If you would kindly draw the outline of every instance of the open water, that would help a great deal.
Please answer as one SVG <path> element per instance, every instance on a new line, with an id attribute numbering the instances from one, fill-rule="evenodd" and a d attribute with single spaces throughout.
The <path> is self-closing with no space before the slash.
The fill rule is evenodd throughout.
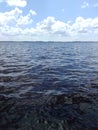
<path id="1" fill-rule="evenodd" d="M 98 130 L 98 43 L 96 42 L 36 42 L 0 42 L 0 130 L 84 130 Z"/>

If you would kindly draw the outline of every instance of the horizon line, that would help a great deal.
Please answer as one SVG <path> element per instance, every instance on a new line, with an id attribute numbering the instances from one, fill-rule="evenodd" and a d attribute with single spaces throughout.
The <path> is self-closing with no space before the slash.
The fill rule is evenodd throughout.
<path id="1" fill-rule="evenodd" d="M 75 40 L 77 41 L 37 41 L 39 40 L 33 41 L 23 40 L 17 41 L 19 40 L 7 40 L 9 41 L 6 40 L 4 41 L 0 41 L 1 42 L 64 42 L 62 43 L 67 42 L 98 42 L 98 41 L 90 41 L 92 40 L 88 41 L 83 41 L 81 40 L 82 41 Z"/>

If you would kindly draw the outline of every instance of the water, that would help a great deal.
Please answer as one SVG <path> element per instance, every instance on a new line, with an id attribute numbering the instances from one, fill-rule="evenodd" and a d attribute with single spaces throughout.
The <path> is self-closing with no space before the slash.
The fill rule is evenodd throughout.
<path id="1" fill-rule="evenodd" d="M 76 130 L 80 130 L 84 128 L 88 130 L 98 129 L 98 68 L 98 43 L 84 42 L 72 42 L 68 43 L 52 42 L 1 42 L 0 45 L 0 107 L 1 105 L 0 114 L 2 122 L 0 124 L 1 129 L 10 129 L 14 130 L 19 128 L 20 130 L 25 129 L 35 130 L 39 129 L 45 130 L 50 129 L 57 130 L 61 129 Z M 34 121 L 30 115 L 30 111 L 34 116 Z M 37 128 L 33 125 L 37 123 Z M 44 112 L 47 112 L 46 116 Z M 89 118 L 93 118 L 90 121 Z M 19 119 L 21 123 L 18 122 Z"/>

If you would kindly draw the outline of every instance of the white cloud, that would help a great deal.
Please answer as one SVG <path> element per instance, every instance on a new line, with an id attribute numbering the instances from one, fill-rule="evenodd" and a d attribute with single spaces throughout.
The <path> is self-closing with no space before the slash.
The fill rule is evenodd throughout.
<path id="1" fill-rule="evenodd" d="M 85 1 L 84 1 L 81 7 L 81 8 L 85 8 L 89 7 L 89 3 L 88 3 Z"/>
<path id="2" fill-rule="evenodd" d="M 33 22 L 32 17 L 32 15 L 29 11 L 27 15 L 23 15 L 23 11 L 20 9 L 16 7 L 16 8 L 10 11 L 2 13 L 0 13 L 0 37 L 4 37 L 5 36 L 6 38 L 6 35 L 11 37 L 11 36 L 15 36 L 16 34 L 16 37 L 23 34 L 24 28 L 26 28 L 26 26 L 31 24 Z"/>
<path id="3" fill-rule="evenodd" d="M 37 13 L 33 10 L 29 10 L 29 13 L 27 15 L 23 16 L 21 15 L 17 21 L 17 25 L 27 25 L 32 23 L 33 21 L 31 18 L 32 15 L 37 15 Z"/>
<path id="4" fill-rule="evenodd" d="M 8 26 L 18 26 L 23 25 L 21 26 L 27 25 L 32 23 L 33 21 L 31 17 L 33 17 L 31 16 L 36 14 L 31 14 L 31 10 L 29 11 L 27 15 L 23 15 L 23 11 L 20 9 L 16 7 L 16 8 L 10 11 L 2 13 L 0 13 L 0 25 L 3 26 L 7 25 Z M 36 12 L 32 10 L 32 12 L 35 12 L 37 14 Z"/>
<path id="5" fill-rule="evenodd" d="M 57 20 L 53 17 L 48 17 L 41 22 L 37 23 L 37 28 L 38 30 L 42 30 L 46 32 L 54 34 L 52 33 L 59 33 L 60 34 L 66 32 L 66 29 L 69 28 L 69 25 L 61 21 Z"/>
<path id="6" fill-rule="evenodd" d="M 73 30 L 71 31 L 75 31 L 73 32 L 78 34 L 79 33 L 85 33 L 89 30 L 92 30 L 90 28 L 93 26 L 91 25 L 92 19 L 85 19 L 81 17 L 77 17 L 74 24 L 73 24 L 71 28 Z"/>
<path id="7" fill-rule="evenodd" d="M 79 39 L 84 40 L 94 40 L 94 41 L 98 40 L 98 36 L 97 38 L 98 32 L 98 18 L 89 18 L 85 19 L 81 17 L 80 17 L 76 18 L 74 25 L 73 23 L 71 28 L 72 30 L 70 31 L 74 33 L 73 34 L 77 37 L 77 39 L 81 40 Z"/>
<path id="8" fill-rule="evenodd" d="M 17 27 L 12 27 L 5 25 L 7 26 L 1 27 L 0 26 L 1 34 L 3 34 L 5 37 L 6 39 L 6 36 L 16 36 L 20 34 L 22 34 L 22 29 Z"/>
<path id="9" fill-rule="evenodd" d="M 22 14 L 22 10 L 21 10 L 17 8 L 15 8 L 15 9 L 8 12 L 0 13 L 0 25 L 5 26 L 3 25 L 7 25 L 13 22 L 16 22 L 18 17 Z"/>
<path id="10" fill-rule="evenodd" d="M 27 5 L 27 1 L 25 0 L 6 0 L 7 4 L 10 6 L 25 7 Z"/>
<path id="11" fill-rule="evenodd" d="M 33 15 L 37 15 L 37 13 L 33 10 L 29 10 L 29 14 L 30 13 Z"/>
<path id="12" fill-rule="evenodd" d="M 68 30 L 69 26 L 69 25 L 61 21 L 57 20 L 53 17 L 48 17 L 42 21 L 38 23 L 37 24 L 36 29 L 35 27 L 36 31 L 36 35 L 43 37 L 44 35 L 44 39 L 50 40 L 57 39 L 55 40 L 59 39 L 66 38 L 69 36 L 69 28 Z"/>
<path id="13" fill-rule="evenodd" d="M 53 17 L 48 17 L 42 21 L 38 23 L 37 24 L 37 29 L 42 31 L 46 32 L 49 31 L 47 32 L 52 32 L 52 26 L 55 22 L 55 18 Z"/>
<path id="14" fill-rule="evenodd" d="M 98 39 L 98 17 L 94 18 L 88 18 L 86 19 L 82 17 L 78 17 L 74 20 L 76 21 L 69 22 L 65 22 L 55 19 L 55 17 L 48 17 L 37 23 L 35 27 L 33 27 L 33 22 L 32 15 L 38 14 L 34 12 L 36 11 L 31 10 L 25 15 L 23 15 L 23 11 L 20 9 L 16 7 L 16 8 L 10 11 L 2 13 L 0 13 L 0 39 L 2 40 L 6 40 L 4 39 L 8 38 L 7 40 L 28 40 L 62 40 L 60 41 L 69 40 L 76 40 L 74 39 L 83 40 L 90 40 L 91 37 L 94 40 Z"/>
<path id="15" fill-rule="evenodd" d="M 44 39 L 48 40 L 46 39 L 53 40 L 73 40 L 77 39 L 86 40 L 90 40 L 91 37 L 94 40 L 98 39 L 97 37 L 94 37 L 94 35 L 98 34 L 98 18 L 89 18 L 85 19 L 82 17 L 77 17 L 74 23 L 67 23 L 57 20 L 53 17 L 48 17 L 42 21 L 38 23 L 37 24 L 36 28 L 32 28 L 32 32 L 30 28 L 29 30 L 29 34 L 31 34 L 31 36 L 36 36 L 38 41 L 38 39 L 42 39 L 42 37 L 44 37 L 43 39 L 46 40 Z"/>
<path id="16" fill-rule="evenodd" d="M 25 16 L 20 16 L 18 20 L 17 21 L 17 25 L 27 25 L 32 23 L 34 21 L 30 18 L 29 14 Z"/>

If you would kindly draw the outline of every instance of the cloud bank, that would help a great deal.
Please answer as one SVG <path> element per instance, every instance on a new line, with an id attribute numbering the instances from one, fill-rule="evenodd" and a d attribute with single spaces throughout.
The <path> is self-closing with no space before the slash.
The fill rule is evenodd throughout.
<path id="1" fill-rule="evenodd" d="M 0 13 L 0 39 L 3 40 L 38 40 L 58 40 L 62 41 L 71 40 L 80 40 L 78 39 L 87 40 L 98 40 L 98 17 L 92 18 L 88 18 L 78 17 L 74 20 L 76 21 L 69 22 L 65 22 L 58 20 L 54 17 L 50 16 L 37 23 L 35 27 L 33 27 L 33 18 L 38 13 L 33 10 L 29 10 L 27 14 L 23 16 L 23 12 L 20 8 L 16 7 L 12 10 L 7 12 L 4 12 Z"/>

